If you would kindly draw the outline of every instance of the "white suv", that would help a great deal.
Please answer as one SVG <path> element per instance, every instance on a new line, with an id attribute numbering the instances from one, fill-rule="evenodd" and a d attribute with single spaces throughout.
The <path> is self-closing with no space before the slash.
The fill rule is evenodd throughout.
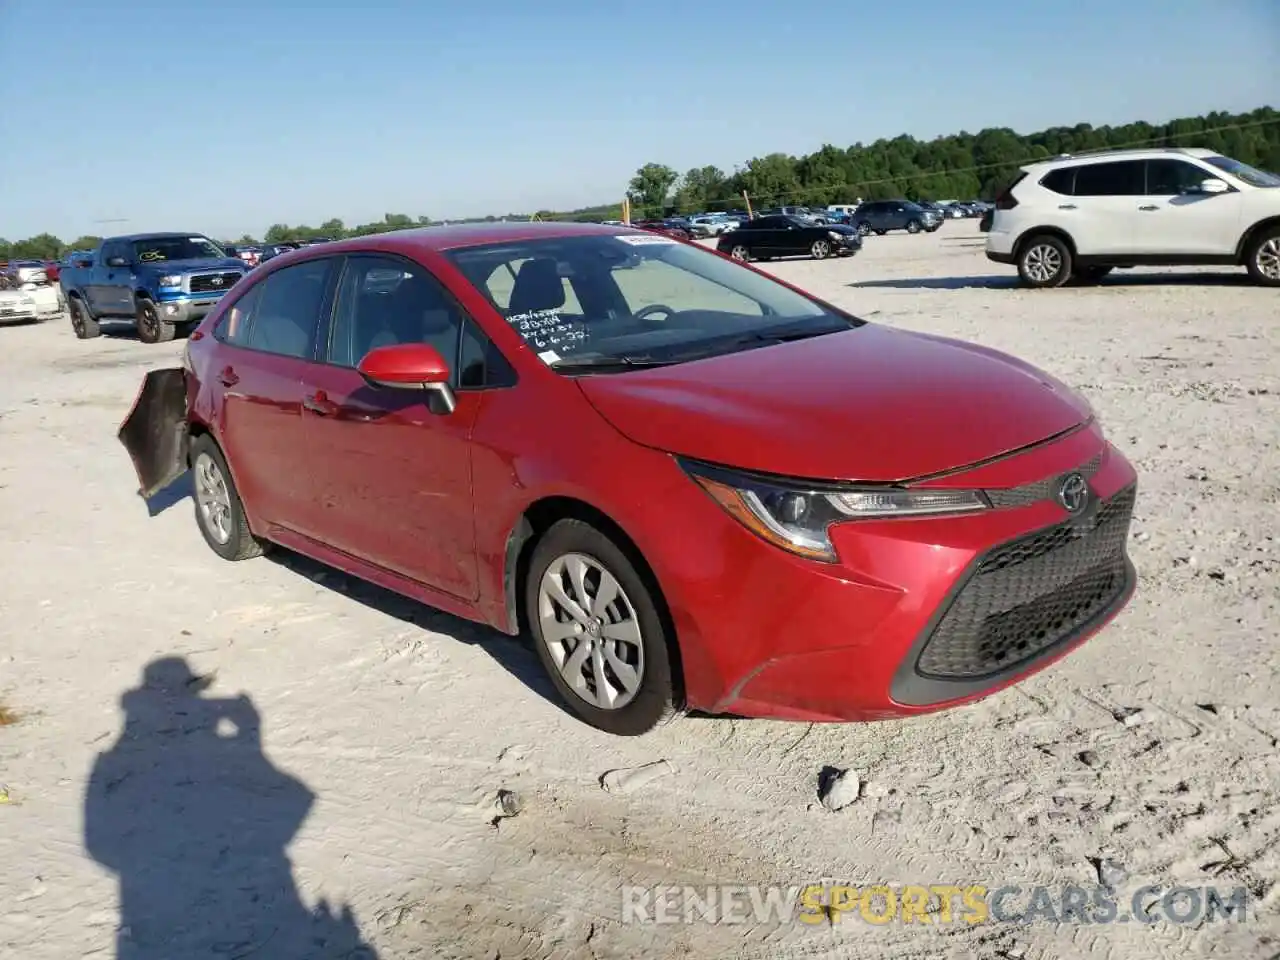
<path id="1" fill-rule="evenodd" d="M 1057 287 L 1068 281 L 1096 282 L 1117 266 L 1244 265 L 1258 282 L 1280 286 L 1280 176 L 1258 170 L 1207 149 L 1158 148 L 1139 150 L 1117 150 L 1063 157 L 1022 167 L 1020 176 L 999 196 L 986 243 L 987 258 L 1002 264 L 1016 264 L 1022 282 L 1035 287 Z"/>

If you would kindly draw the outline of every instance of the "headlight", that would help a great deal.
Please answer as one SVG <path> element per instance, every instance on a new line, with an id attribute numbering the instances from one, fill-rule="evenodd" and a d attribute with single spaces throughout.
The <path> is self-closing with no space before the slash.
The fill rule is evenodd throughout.
<path id="1" fill-rule="evenodd" d="M 162 287 L 181 287 L 183 279 L 181 275 L 167 275 L 159 277 L 159 285 Z"/>
<path id="2" fill-rule="evenodd" d="M 844 241 L 844 235 L 838 232 L 834 231 L 829 231 L 828 235 L 831 240 L 838 242 Z"/>
<path id="3" fill-rule="evenodd" d="M 726 469 L 681 460 L 681 466 L 728 513 L 761 538 L 796 555 L 825 562 L 838 560 L 827 530 L 832 524 L 862 519 L 884 519 L 967 513 L 990 508 L 989 502 L 981 492 L 973 490 L 916 489 L 901 487 L 868 487 L 761 478 Z"/>

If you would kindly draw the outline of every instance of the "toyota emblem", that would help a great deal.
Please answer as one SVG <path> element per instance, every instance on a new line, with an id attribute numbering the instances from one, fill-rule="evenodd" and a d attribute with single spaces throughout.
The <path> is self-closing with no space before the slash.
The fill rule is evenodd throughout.
<path id="1" fill-rule="evenodd" d="M 221 276 L 215 276 L 211 281 L 213 286 L 217 287 L 223 285 L 223 280 Z"/>
<path id="2" fill-rule="evenodd" d="M 1068 512 L 1074 514 L 1079 512 L 1087 505 L 1089 497 L 1089 487 L 1084 477 L 1079 473 L 1071 473 L 1064 477 L 1060 482 L 1057 493 L 1057 500 Z"/>

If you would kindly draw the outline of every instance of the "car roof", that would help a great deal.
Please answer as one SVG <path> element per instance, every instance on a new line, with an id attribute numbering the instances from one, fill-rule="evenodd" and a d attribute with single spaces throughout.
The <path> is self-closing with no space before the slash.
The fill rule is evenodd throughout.
<path id="1" fill-rule="evenodd" d="M 117 236 L 106 238 L 113 242 L 123 241 L 128 242 L 173 238 L 206 237 L 200 231 L 188 232 L 156 231 Z"/>
<path id="2" fill-rule="evenodd" d="M 1030 172 L 1113 160 L 1156 159 L 1164 157 L 1179 156 L 1202 158 L 1218 156 L 1219 152 L 1208 148 L 1190 147 L 1147 147 L 1145 148 L 1113 149 L 1080 152 L 1076 154 L 1064 154 L 1025 165 L 1020 169 Z"/>
<path id="3" fill-rule="evenodd" d="M 440 252 L 468 247 L 543 239 L 585 236 L 649 235 L 625 226 L 557 221 L 462 224 L 447 226 L 427 226 L 345 239 L 324 244 L 325 255 L 347 251 L 373 250 L 407 253 L 417 251 Z"/>

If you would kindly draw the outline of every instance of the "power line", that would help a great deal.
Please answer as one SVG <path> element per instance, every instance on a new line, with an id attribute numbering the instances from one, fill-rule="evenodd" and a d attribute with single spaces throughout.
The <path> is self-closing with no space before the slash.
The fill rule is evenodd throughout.
<path id="1" fill-rule="evenodd" d="M 825 184 L 803 189 L 843 190 L 848 188 L 872 186 L 887 183 L 894 183 L 1011 167 L 1016 167 L 1049 159 L 1045 157 L 1029 157 L 1018 161 L 1004 161 L 965 167 L 836 184 Z M 1101 149 L 1110 150 L 1130 149 L 1159 142 L 1200 137 L 1217 133 L 1250 129 L 1269 125 L 1280 124 L 1280 117 L 1240 124 L 1234 124 L 1183 134 L 1165 134 L 1144 139 L 1110 146 Z M 752 202 L 784 200 L 794 196 L 793 192 L 773 195 L 751 195 Z M 729 206 L 739 202 L 735 199 L 708 201 L 709 205 Z"/>

